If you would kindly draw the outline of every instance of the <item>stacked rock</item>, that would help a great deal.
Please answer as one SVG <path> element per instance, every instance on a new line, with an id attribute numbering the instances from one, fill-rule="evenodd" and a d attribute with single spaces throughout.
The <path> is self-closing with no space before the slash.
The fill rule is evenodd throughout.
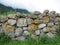
<path id="1" fill-rule="evenodd" d="M 60 14 L 55 12 L 55 11 L 48 12 L 50 11 L 48 10 L 44 10 L 43 13 L 42 13 L 38 11 L 36 11 L 30 14 L 23 14 L 18 12 L 15 14 L 10 14 L 7 16 L 2 16 L 0 19 L 0 33 L 4 33 L 8 35 L 13 39 L 15 38 L 17 40 L 23 40 L 29 37 L 28 36 L 32 37 L 30 38 L 35 38 L 35 39 L 43 33 L 49 37 L 55 37 L 57 32 L 56 31 L 57 27 L 58 28 L 60 20 Z"/>

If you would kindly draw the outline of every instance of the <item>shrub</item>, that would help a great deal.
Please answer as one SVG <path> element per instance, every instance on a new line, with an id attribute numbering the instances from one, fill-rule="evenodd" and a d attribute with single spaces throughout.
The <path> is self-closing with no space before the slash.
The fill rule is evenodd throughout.
<path id="1" fill-rule="evenodd" d="M 9 42 L 11 39 L 11 38 L 3 33 L 4 34 L 0 34 L 0 44 L 2 44 L 2 45 Z"/>

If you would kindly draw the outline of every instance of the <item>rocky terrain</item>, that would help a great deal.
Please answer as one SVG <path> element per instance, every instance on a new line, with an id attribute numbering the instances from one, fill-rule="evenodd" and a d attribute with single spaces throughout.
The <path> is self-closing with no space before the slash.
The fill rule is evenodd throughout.
<path id="1" fill-rule="evenodd" d="M 7 16 L 1 16 L 0 21 L 0 34 L 3 33 L 4 33 L 11 37 L 12 39 L 21 40 L 27 39 L 29 35 L 32 39 L 36 39 L 37 37 L 42 35 L 43 34 L 44 34 L 51 38 L 56 36 L 58 25 L 59 27 L 60 19 L 60 13 L 57 13 L 54 11 L 49 12 L 49 10 L 44 10 L 43 13 L 42 13 L 38 11 L 34 11 L 33 13 L 29 14 L 27 14 L 16 12 L 16 14 L 10 14 Z"/>

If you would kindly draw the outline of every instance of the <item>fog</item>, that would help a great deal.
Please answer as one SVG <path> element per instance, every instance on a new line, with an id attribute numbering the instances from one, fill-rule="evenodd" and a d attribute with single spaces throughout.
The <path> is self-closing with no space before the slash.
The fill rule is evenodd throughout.
<path id="1" fill-rule="evenodd" d="M 35 11 L 36 10 L 41 12 L 46 9 L 51 10 L 49 11 L 55 10 L 56 12 L 60 12 L 60 0 L 0 0 L 0 3 L 5 4 L 3 5 L 9 6 L 15 8 L 26 9 L 31 12 Z"/>

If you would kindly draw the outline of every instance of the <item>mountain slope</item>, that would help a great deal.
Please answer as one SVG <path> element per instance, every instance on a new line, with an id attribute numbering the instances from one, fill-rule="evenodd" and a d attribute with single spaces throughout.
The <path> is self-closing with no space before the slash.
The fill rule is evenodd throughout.
<path id="1" fill-rule="evenodd" d="M 15 11 L 23 13 L 30 13 L 28 10 L 24 9 L 13 9 L 12 7 L 8 7 L 2 4 L 0 4 L 0 13 L 5 13 L 11 11 Z"/>

